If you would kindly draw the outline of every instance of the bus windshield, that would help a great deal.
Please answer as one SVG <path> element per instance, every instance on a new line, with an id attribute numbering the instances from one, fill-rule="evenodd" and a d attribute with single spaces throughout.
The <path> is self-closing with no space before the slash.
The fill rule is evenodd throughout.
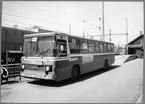
<path id="1" fill-rule="evenodd" d="M 54 37 L 52 36 L 47 36 L 43 37 L 39 37 L 31 38 L 26 38 L 24 41 L 24 50 L 23 50 L 25 54 L 25 56 L 39 56 L 37 57 L 42 56 L 55 56 L 55 44 Z"/>

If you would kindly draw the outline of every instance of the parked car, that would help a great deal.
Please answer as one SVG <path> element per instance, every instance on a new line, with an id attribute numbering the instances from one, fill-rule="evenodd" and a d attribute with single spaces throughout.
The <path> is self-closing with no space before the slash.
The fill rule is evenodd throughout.
<path id="1" fill-rule="evenodd" d="M 20 78 L 16 81 L 21 81 L 21 70 L 22 72 L 21 65 L 21 58 L 23 54 L 21 51 L 6 51 L 4 55 L 4 53 L 2 54 L 3 58 L 2 56 L 1 67 L 1 82 L 4 80 L 8 81 L 9 78 L 14 77 L 14 78 L 18 77 Z"/>

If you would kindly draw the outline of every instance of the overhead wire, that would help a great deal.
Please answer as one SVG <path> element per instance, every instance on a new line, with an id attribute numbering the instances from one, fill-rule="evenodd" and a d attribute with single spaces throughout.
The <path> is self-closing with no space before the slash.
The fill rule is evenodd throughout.
<path id="1" fill-rule="evenodd" d="M 29 24 L 28 24 L 21 22 L 11 20 L 7 19 L 3 19 L 5 23 L 5 21 L 7 21 L 17 23 L 29 26 L 33 26 L 35 25 Z"/>
<path id="2" fill-rule="evenodd" d="M 4 19 L 5 21 L 6 23 L 6 21 L 14 23 L 14 24 L 10 26 L 19 25 L 17 26 L 20 27 L 21 27 L 23 26 L 19 26 L 20 25 L 19 24 L 25 25 L 30 26 L 31 25 L 32 26 L 36 26 L 34 25 L 28 24 L 16 21 Z M 38 26 L 42 29 L 43 29 L 55 31 L 61 32 L 63 32 L 55 29 L 47 28 L 42 26 Z M 26 28 L 31 29 L 28 27 L 24 27 L 26 30 Z M 18 24 L 15 23 L 20 23 Z M 3 24 L 5 24 L 4 22 Z M 7 23 L 7 25 L 8 25 L 8 24 Z"/>
<path id="3" fill-rule="evenodd" d="M 34 7 L 34 6 L 29 6 L 30 5 L 22 4 L 22 3 L 15 2 L 15 4 L 19 4 L 24 6 L 24 5 L 32 9 L 39 10 L 39 11 L 43 11 L 44 12 L 50 13 L 48 11 L 44 9 L 41 9 L 37 7 Z M 65 27 L 68 27 L 68 25 L 65 25 L 65 24 L 55 23 L 56 22 L 44 21 L 48 23 L 57 24 L 57 25 L 60 25 Z M 19 16 L 19 17 L 23 17 L 28 19 L 33 19 L 34 20 L 34 18 L 30 18 L 30 17 Z M 42 20 L 39 20 L 39 21 L 42 21 Z M 10 14 L 11 15 L 11 14 Z M 38 20 L 38 19 L 37 20 Z"/>
<path id="4" fill-rule="evenodd" d="M 7 23 L 3 23 L 2 26 L 7 27 L 13 27 L 14 25 Z M 27 27 L 21 26 L 19 26 L 18 29 L 21 29 L 28 30 Z M 29 31 L 31 31 L 30 29 Z"/>
<path id="5" fill-rule="evenodd" d="M 6 15 L 11 15 L 11 16 L 18 17 L 18 18 L 25 18 L 25 19 L 29 19 L 30 20 L 31 19 L 31 20 L 35 20 L 33 18 L 25 17 L 25 16 L 18 16 L 18 15 L 14 15 L 14 14 L 6 13 L 4 12 L 3 14 L 6 14 Z M 44 27 L 44 24 L 47 24 L 45 23 L 43 24 L 43 26 L 42 26 L 42 24 L 40 25 L 40 22 L 39 25 L 38 25 L 38 23 L 37 24 L 35 24 L 35 26 L 39 26 L 40 27 L 46 28 L 46 27 Z M 53 30 L 55 30 L 55 31 L 60 31 L 61 30 L 53 29 Z M 41 22 L 42 23 L 42 22 Z M 50 29 L 50 28 L 49 28 Z M 52 28 L 51 29 L 52 29 Z"/>

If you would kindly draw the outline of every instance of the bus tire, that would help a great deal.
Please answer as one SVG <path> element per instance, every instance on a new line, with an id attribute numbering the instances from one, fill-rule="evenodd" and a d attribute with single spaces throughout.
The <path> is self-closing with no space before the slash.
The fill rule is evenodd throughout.
<path id="1" fill-rule="evenodd" d="M 108 61 L 109 60 L 105 60 L 104 64 L 104 68 L 103 69 L 107 70 L 109 68 Z"/>
<path id="2" fill-rule="evenodd" d="M 79 79 L 80 74 L 79 67 L 77 66 L 73 66 L 71 74 L 71 77 L 72 81 L 75 81 Z"/>

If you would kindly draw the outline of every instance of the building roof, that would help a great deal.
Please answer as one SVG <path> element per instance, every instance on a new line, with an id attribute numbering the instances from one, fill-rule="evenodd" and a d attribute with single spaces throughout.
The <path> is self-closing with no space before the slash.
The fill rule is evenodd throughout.
<path id="1" fill-rule="evenodd" d="M 139 36 L 135 38 L 135 39 L 128 43 L 128 45 L 132 44 L 132 43 L 141 38 L 145 35 L 143 34 Z"/>
<path id="2" fill-rule="evenodd" d="M 143 48 L 145 46 L 142 44 L 136 44 L 132 45 L 128 45 L 128 48 Z"/>
<path id="3" fill-rule="evenodd" d="M 22 29 L 11 27 L 2 26 L 2 29 L 15 30 L 21 31 L 25 31 L 33 33 L 37 33 L 36 32 L 28 30 Z"/>

